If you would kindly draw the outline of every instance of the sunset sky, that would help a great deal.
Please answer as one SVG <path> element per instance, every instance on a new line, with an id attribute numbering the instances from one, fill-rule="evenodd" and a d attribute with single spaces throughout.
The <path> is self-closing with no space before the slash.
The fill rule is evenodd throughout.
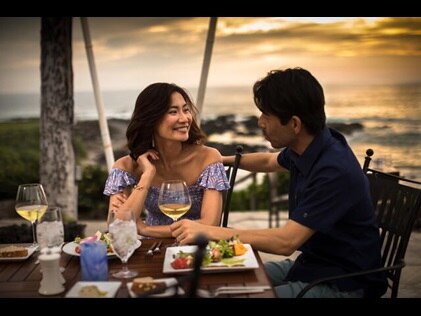
<path id="1" fill-rule="evenodd" d="M 309 70 L 324 84 L 376 84 L 421 83 L 421 18 L 350 18 L 284 18 L 219 17 L 208 82 L 208 86 L 250 86 L 272 69 L 300 66 Z M 107 18 L 88 18 L 93 44 L 93 48 L 101 90 L 143 89 L 148 84 L 158 81 L 173 82 L 185 87 L 198 87 L 209 20 L 205 17 L 169 18 Z M 38 92 L 40 88 L 40 18 L 0 18 L 0 93 Z M 79 18 L 73 18 L 73 58 L 74 86 L 76 91 L 92 90 L 86 55 Z"/>

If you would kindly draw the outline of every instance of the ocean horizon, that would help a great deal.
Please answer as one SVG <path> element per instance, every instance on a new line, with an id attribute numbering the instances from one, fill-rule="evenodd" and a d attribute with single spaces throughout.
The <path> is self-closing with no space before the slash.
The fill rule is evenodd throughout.
<path id="1" fill-rule="evenodd" d="M 379 166 L 382 164 L 399 170 L 402 175 L 414 179 L 421 180 L 421 84 L 355 86 L 335 85 L 326 85 L 324 88 L 326 100 L 326 113 L 328 123 L 361 123 L 364 129 L 345 136 L 358 160 L 362 163 L 367 148 L 372 148 L 375 153 L 373 162 Z M 214 119 L 222 115 L 235 115 L 237 120 L 241 120 L 245 117 L 253 115 L 257 117 L 260 113 L 254 105 L 251 87 L 209 87 L 206 92 L 201 118 L 205 120 Z M 27 93 L 25 94 L 0 94 L 0 121 L 8 121 L 13 119 L 32 118 L 40 118 L 40 93 Z M 139 90 L 128 90 L 124 91 L 103 91 L 102 95 L 107 118 L 130 119 Z M 94 120 L 98 119 L 93 92 L 75 92 L 74 96 L 75 108 L 75 121 Z M 212 135 L 212 141 L 243 143 L 268 143 L 260 136 L 247 137 L 229 134 Z M 193 100 L 196 99 L 197 89 L 193 88 L 187 88 Z"/>

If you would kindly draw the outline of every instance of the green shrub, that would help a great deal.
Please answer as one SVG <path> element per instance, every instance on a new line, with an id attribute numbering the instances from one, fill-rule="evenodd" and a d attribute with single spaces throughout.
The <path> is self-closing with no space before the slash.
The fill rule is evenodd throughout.
<path id="1" fill-rule="evenodd" d="M 99 166 L 86 166 L 83 170 L 83 174 L 81 182 L 79 184 L 79 197 L 78 204 L 79 216 L 82 217 L 94 219 L 103 219 L 107 217 L 108 209 L 108 198 L 103 193 L 104 187 L 108 174 L 107 170 Z"/>
<path id="2" fill-rule="evenodd" d="M 39 121 L 35 119 L 31 120 L 17 120 L 0 124 L 0 189 L 0 199 L 8 199 L 15 198 L 18 185 L 24 183 L 39 182 L 39 163 L 40 159 L 39 128 Z"/>
<path id="3" fill-rule="evenodd" d="M 267 210 L 269 207 L 269 193 L 268 178 L 265 174 L 263 180 L 261 184 L 251 184 L 246 188 L 242 190 L 234 191 L 232 195 L 231 202 L 231 210 L 239 211 L 246 210 L 250 210 L 251 200 L 252 196 L 255 195 L 256 210 Z M 277 190 L 279 194 L 283 194 L 288 192 L 289 180 L 289 174 L 278 172 L 278 186 Z"/>

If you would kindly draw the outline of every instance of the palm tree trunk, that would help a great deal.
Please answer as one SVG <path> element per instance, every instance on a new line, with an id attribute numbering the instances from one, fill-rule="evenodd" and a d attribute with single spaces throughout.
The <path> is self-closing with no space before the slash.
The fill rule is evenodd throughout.
<path id="1" fill-rule="evenodd" d="M 41 109 L 40 132 L 41 137 L 40 144 L 40 179 L 45 189 L 49 204 L 61 207 L 66 219 L 77 219 L 76 201 L 75 196 L 76 192 L 75 179 L 75 158 L 72 140 L 74 117 L 72 51 L 72 17 L 61 18 L 42 18 L 41 23 Z"/>

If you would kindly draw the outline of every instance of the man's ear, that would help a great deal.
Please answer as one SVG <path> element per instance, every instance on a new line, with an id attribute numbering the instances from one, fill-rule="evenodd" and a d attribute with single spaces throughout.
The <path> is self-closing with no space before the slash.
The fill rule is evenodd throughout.
<path id="1" fill-rule="evenodd" d="M 296 135 L 299 134 L 302 129 L 302 123 L 301 119 L 297 116 L 293 115 L 291 118 L 291 120 L 292 128 L 293 128 Z"/>

